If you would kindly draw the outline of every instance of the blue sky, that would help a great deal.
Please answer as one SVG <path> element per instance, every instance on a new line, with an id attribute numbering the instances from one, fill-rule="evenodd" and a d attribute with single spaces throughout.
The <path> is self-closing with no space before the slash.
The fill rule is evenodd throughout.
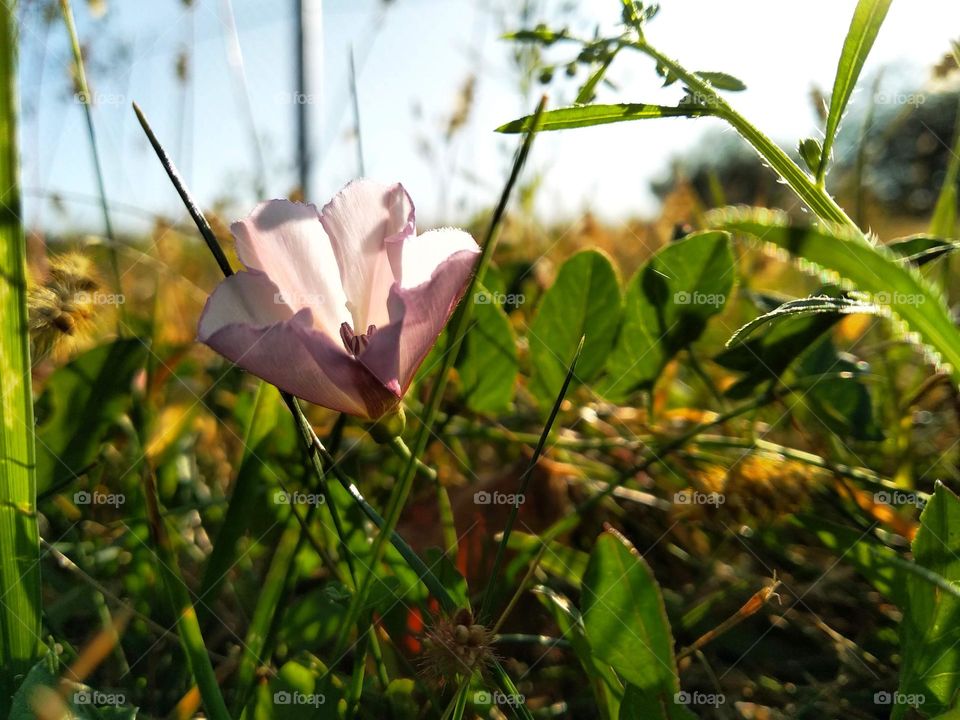
<path id="1" fill-rule="evenodd" d="M 402 181 L 409 189 L 425 225 L 449 222 L 493 203 L 517 140 L 494 133 L 494 127 L 529 110 L 521 99 L 508 43 L 499 40 L 504 9 L 518 6 L 509 0 L 393 0 L 384 13 L 382 0 L 313 0 L 322 10 L 322 42 L 311 47 L 313 143 L 319 149 L 312 201 L 322 203 L 357 172 L 347 68 L 349 48 L 356 52 L 366 175 L 384 181 Z M 234 214 L 244 214 L 258 199 L 253 190 L 255 154 L 243 101 L 228 63 L 230 47 L 224 0 L 195 0 L 191 9 L 178 0 L 107 0 L 107 16 L 95 20 L 85 3 L 75 2 L 80 40 L 93 46 L 89 78 L 96 97 L 95 122 L 116 225 L 133 229 L 148 227 L 139 211 L 184 217 L 179 202 L 143 137 L 129 104 L 137 100 L 203 205 L 229 194 L 235 201 Z M 693 69 L 728 71 L 745 81 L 749 90 L 732 98 L 735 105 L 764 130 L 785 143 L 818 132 L 808 93 L 814 83 L 828 92 L 855 0 L 760 1 L 664 0 L 662 11 L 648 31 L 649 40 Z M 32 22 L 21 30 L 21 92 L 26 108 L 22 130 L 27 220 L 34 227 L 99 229 L 93 173 L 81 106 L 70 98 L 66 70 L 69 54 L 62 22 L 47 26 Z M 543 135 L 537 141 L 531 165 L 545 177 L 536 208 L 544 218 L 568 218 L 589 207 L 608 219 L 653 212 L 648 182 L 665 170 L 671 157 L 695 146 L 698 138 L 718 121 L 706 119 L 647 122 Z M 295 185 L 294 146 L 293 0 L 232 0 L 255 128 L 266 159 L 266 196 L 284 196 Z M 864 73 L 888 66 L 891 92 L 902 84 L 923 86 L 929 70 L 960 33 L 960 3 L 937 0 L 895 1 Z M 682 91 L 675 87 L 663 90 L 645 58 L 621 56 L 610 74 L 619 89 L 601 89 L 599 101 L 677 102 Z M 465 78 L 473 72 L 478 78 L 474 111 L 458 139 L 434 161 L 424 160 L 420 139 L 429 136 L 442 148 L 442 122 L 451 112 Z M 610 29 L 618 16 L 619 0 L 582 0 L 577 14 L 588 33 L 595 24 Z M 185 95 L 173 72 L 177 55 L 185 46 L 193 48 L 190 91 Z M 62 193 L 68 212 L 64 217 L 41 195 Z M 551 90 L 554 104 L 570 99 L 570 87 Z M 112 55 L 119 39 L 130 48 L 127 56 Z M 546 21 L 560 2 L 542 1 Z"/>

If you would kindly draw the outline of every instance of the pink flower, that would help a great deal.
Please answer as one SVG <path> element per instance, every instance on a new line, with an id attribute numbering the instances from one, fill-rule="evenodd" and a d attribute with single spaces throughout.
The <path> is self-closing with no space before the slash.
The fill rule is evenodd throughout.
<path id="1" fill-rule="evenodd" d="M 247 371 L 309 402 L 373 420 L 397 406 L 463 293 L 481 252 L 472 237 L 459 229 L 442 229 L 416 235 L 414 206 L 402 185 L 384 186 L 363 179 L 350 183 L 319 212 L 314 205 L 275 200 L 261 203 L 248 218 L 231 225 L 239 258 L 247 269 L 224 280 L 210 296 L 199 321 L 198 339 Z"/>

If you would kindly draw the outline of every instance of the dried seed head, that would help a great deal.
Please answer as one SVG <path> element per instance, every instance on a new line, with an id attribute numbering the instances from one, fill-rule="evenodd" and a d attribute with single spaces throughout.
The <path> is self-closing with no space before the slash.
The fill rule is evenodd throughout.
<path id="1" fill-rule="evenodd" d="M 458 678 L 471 675 L 476 672 L 483 673 L 496 656 L 492 648 L 493 638 L 492 632 L 484 626 L 474 622 L 473 615 L 469 610 L 460 609 L 452 617 L 440 616 L 427 631 L 424 640 L 423 671 L 433 680 L 441 686 Z"/>
<path id="2" fill-rule="evenodd" d="M 34 363 L 45 358 L 68 337 L 75 336 L 90 324 L 94 314 L 95 294 L 101 287 L 91 261 L 80 253 L 70 252 L 50 258 L 48 275 L 45 281 L 29 288 L 27 302 L 32 355 Z"/>

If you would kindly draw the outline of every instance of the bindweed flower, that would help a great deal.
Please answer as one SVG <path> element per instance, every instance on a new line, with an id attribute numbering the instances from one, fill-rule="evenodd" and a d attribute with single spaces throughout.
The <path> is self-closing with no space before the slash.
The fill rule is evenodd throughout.
<path id="1" fill-rule="evenodd" d="M 386 186 L 360 179 L 349 184 L 319 212 L 314 205 L 275 200 L 261 203 L 248 218 L 231 225 L 239 258 L 247 269 L 225 279 L 210 296 L 199 321 L 198 339 L 249 372 L 311 403 L 373 420 L 396 407 L 464 292 L 481 250 L 471 236 L 460 229 L 440 229 L 417 235 L 413 203 L 402 185 Z"/>

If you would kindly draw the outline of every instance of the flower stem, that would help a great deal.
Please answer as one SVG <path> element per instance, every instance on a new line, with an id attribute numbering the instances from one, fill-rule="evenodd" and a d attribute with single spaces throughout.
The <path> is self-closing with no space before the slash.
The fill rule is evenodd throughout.
<path id="1" fill-rule="evenodd" d="M 338 656 L 346 643 L 350 630 L 358 620 L 371 586 L 375 569 L 382 559 L 385 548 L 385 541 L 394 530 L 412 487 L 416 469 L 415 459 L 420 457 L 426 448 L 443 395 L 450 369 L 457 354 L 467 328 L 472 304 L 464 301 L 458 308 L 448 330 L 449 343 L 429 396 L 410 458 L 389 500 L 384 527 L 374 542 L 370 566 L 358 591 L 352 597 L 337 643 Z M 491 261 L 507 205 L 521 170 L 529 153 L 545 104 L 546 98 L 542 98 L 537 108 L 533 122 L 533 128 L 525 137 L 515 159 L 512 170 L 491 220 L 475 273 L 463 296 L 470 298 L 474 288 L 484 274 Z M 449 612 L 455 608 L 444 605 Z"/>

